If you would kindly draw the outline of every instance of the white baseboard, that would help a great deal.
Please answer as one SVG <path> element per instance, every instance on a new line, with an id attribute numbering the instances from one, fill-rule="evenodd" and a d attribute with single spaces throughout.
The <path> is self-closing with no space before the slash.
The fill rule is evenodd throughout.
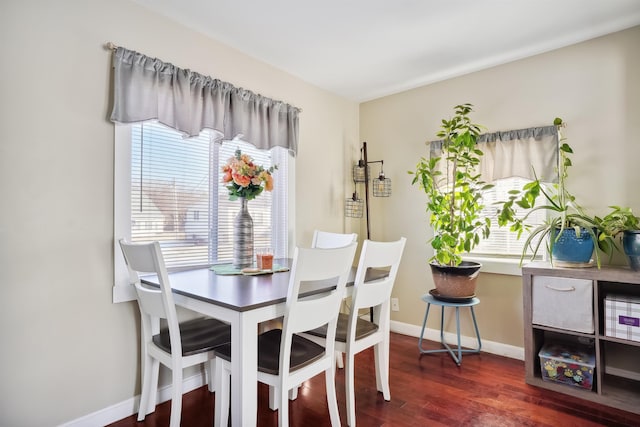
<path id="1" fill-rule="evenodd" d="M 104 426 L 136 414 L 139 406 L 140 394 L 116 404 L 60 425 L 60 427 L 87 427 Z M 206 384 L 205 375 L 203 371 L 191 376 L 183 380 L 183 393 L 189 392 Z M 158 391 L 157 404 L 167 401 L 171 399 L 171 385 L 162 386 Z"/>
<path id="2" fill-rule="evenodd" d="M 129 399 L 60 425 L 60 427 L 88 427 L 103 426 L 130 416 L 136 413 L 139 405 L 140 396 L 138 395 Z M 524 349 L 492 341 L 482 340 L 482 351 L 524 361 Z M 390 328 L 392 332 L 419 338 L 422 327 L 392 320 Z M 204 372 L 200 372 L 183 380 L 183 393 L 189 392 L 206 384 Z M 165 385 L 158 390 L 157 404 L 164 402 L 171 398 L 171 385 Z M 424 339 L 440 342 L 440 330 L 426 328 Z M 462 346 L 470 348 L 478 347 L 475 337 L 461 336 L 461 342 Z M 448 343 L 456 343 L 457 335 L 450 333 L 444 333 L 445 339 Z M 418 354 L 417 343 L 416 339 L 416 354 Z"/>
<path id="3" fill-rule="evenodd" d="M 482 339 L 482 334 L 480 334 L 482 346 L 481 351 L 520 360 L 524 360 L 524 348 L 486 340 Z M 419 338 L 421 330 L 420 326 L 405 323 L 391 320 L 390 331 Z M 424 339 L 440 342 L 440 331 L 435 329 L 425 328 Z M 461 336 L 461 346 L 469 348 L 477 348 L 477 341 L 475 337 Z M 445 332 L 444 336 L 446 343 L 457 343 L 457 336 L 452 333 Z M 417 339 L 416 341 L 416 352 L 417 350 Z"/>

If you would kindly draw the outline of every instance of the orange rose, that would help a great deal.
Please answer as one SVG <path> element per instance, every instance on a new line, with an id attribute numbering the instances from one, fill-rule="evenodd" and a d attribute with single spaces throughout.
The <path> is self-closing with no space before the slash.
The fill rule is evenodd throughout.
<path id="1" fill-rule="evenodd" d="M 236 173 L 232 175 L 233 179 L 234 182 L 238 185 L 242 187 L 246 187 L 250 184 L 251 180 L 250 177 L 241 175 Z"/>

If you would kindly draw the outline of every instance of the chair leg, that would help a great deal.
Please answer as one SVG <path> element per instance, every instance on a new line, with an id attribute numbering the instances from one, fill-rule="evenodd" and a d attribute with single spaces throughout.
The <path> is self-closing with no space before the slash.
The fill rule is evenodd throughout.
<path id="1" fill-rule="evenodd" d="M 354 372 L 354 356 L 352 353 L 346 352 L 345 373 L 346 402 L 347 414 L 347 424 L 352 427 L 354 427 L 356 423 L 355 414 L 355 395 Z"/>
<path id="2" fill-rule="evenodd" d="M 146 414 L 154 412 L 157 402 L 158 387 L 159 377 L 160 364 L 158 360 L 151 358 L 151 372 L 149 393 L 148 398 L 148 402 Z"/>
<path id="3" fill-rule="evenodd" d="M 385 401 L 390 401 L 389 374 L 388 376 L 389 368 L 389 349 L 387 340 L 384 340 L 374 346 L 374 354 L 376 377 L 376 382 L 377 390 L 383 393 L 383 397 Z"/>
<path id="4" fill-rule="evenodd" d="M 335 366 L 333 363 L 330 368 L 325 371 L 325 376 L 326 390 L 327 400 L 330 416 L 331 423 L 332 427 L 340 427 L 340 419 L 338 406 L 337 401 L 337 396 L 335 384 Z"/>
<path id="5" fill-rule="evenodd" d="M 148 357 L 143 362 L 143 372 L 141 382 L 141 396 L 137 420 L 142 422 L 147 414 L 153 411 L 150 408 L 151 394 L 153 371 L 156 367 L 159 371 L 158 361 Z M 155 388 L 157 389 L 157 379 Z"/>
<path id="6" fill-rule="evenodd" d="M 231 376 L 225 360 L 217 359 L 215 366 L 215 376 L 216 382 L 215 387 L 216 391 L 215 395 L 214 424 L 215 427 L 226 427 L 228 424 L 230 401 L 230 386 Z"/>
<path id="7" fill-rule="evenodd" d="M 283 389 L 282 384 L 284 383 L 280 380 L 280 387 L 274 387 L 274 391 L 276 391 L 277 396 L 278 420 L 278 427 L 289 427 L 289 418 L 288 395 L 288 391 Z"/>
<path id="8" fill-rule="evenodd" d="M 205 363 L 206 376 L 208 381 L 208 389 L 211 393 L 215 392 L 215 385 L 216 381 L 215 379 L 216 371 L 215 367 L 216 361 L 215 357 L 214 357 L 210 359 L 208 363 Z"/>
<path id="9" fill-rule="evenodd" d="M 278 409 L 279 390 L 277 387 L 269 385 L 271 386 L 268 387 L 269 391 L 269 408 L 273 411 L 279 410 Z"/>
<path id="10" fill-rule="evenodd" d="M 170 419 L 170 427 L 180 427 L 181 412 L 182 406 L 182 387 L 183 375 L 181 366 L 172 366 L 172 397 Z"/>
<path id="11" fill-rule="evenodd" d="M 273 412 L 279 409 L 278 403 L 278 399 L 279 393 L 278 388 L 273 386 L 269 386 L 269 407 Z M 301 384 L 295 387 L 294 387 L 288 391 L 288 398 L 292 401 L 297 399 L 298 395 L 298 391 L 301 386 Z"/>
<path id="12" fill-rule="evenodd" d="M 344 367 L 343 359 L 342 357 L 342 353 L 338 351 L 336 351 L 335 354 L 336 367 L 340 369 L 343 369 Z"/>
<path id="13" fill-rule="evenodd" d="M 299 387 L 301 387 L 301 385 L 299 385 L 290 389 L 288 393 L 289 399 L 290 400 L 292 401 L 297 399 Z"/>

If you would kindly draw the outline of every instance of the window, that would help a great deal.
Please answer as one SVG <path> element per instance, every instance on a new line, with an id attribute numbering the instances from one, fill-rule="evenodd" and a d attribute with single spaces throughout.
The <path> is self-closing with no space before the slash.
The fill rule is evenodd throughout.
<path id="1" fill-rule="evenodd" d="M 476 260 L 483 264 L 483 271 L 492 273 L 521 275 L 520 262 L 528 235 L 523 234 L 519 240 L 516 233 L 511 232 L 508 227 L 498 227 L 496 218 L 497 208 L 494 202 L 508 200 L 510 190 L 521 189 L 525 183 L 538 179 L 544 182 L 557 182 L 557 172 L 559 145 L 559 134 L 557 125 L 496 132 L 479 135 L 478 146 L 483 152 L 478 171 L 484 181 L 494 184 L 493 188 L 485 192 L 483 199 L 485 207 L 482 214 L 492 220 L 489 238 L 481 240 L 480 244 L 464 258 Z M 530 213 L 526 222 L 534 227 L 547 220 L 545 210 Z M 439 156 L 441 142 L 437 141 L 430 145 L 431 157 Z M 528 214 L 527 209 L 517 213 L 521 218 Z M 524 259 L 532 252 L 527 248 Z M 544 250 L 541 256 L 544 260 Z"/>
<path id="2" fill-rule="evenodd" d="M 229 201 L 228 192 L 221 180 L 220 169 L 238 148 L 253 158 L 255 162 L 267 168 L 273 164 L 279 165 L 274 175 L 274 190 L 262 194 L 249 202 L 249 209 L 254 222 L 254 247 L 273 247 L 276 257 L 288 257 L 288 226 L 289 164 L 290 160 L 287 150 L 278 147 L 268 151 L 260 150 L 247 142 L 235 139 L 221 143 L 214 142 L 213 133 L 204 130 L 198 137 L 185 139 L 176 131 L 155 122 L 116 126 L 116 223 L 115 230 L 116 288 L 129 283 L 117 240 L 124 237 L 133 242 L 160 241 L 167 268 L 171 269 L 230 262 L 233 254 L 233 221 L 240 208 L 239 201 Z M 116 298 L 116 292 L 130 292 L 114 289 L 114 301 L 128 298 Z"/>
<path id="3" fill-rule="evenodd" d="M 519 177 L 512 177 L 495 181 L 492 189 L 486 191 L 483 195 L 483 202 L 485 206 L 482 212 L 483 217 L 489 217 L 492 222 L 489 238 L 481 240 L 470 254 L 473 257 L 498 258 L 520 260 L 524 249 L 524 244 L 528 235 L 524 234 L 518 240 L 517 233 L 511 232 L 508 227 L 499 227 L 497 219 L 497 210 L 495 203 L 501 201 L 508 200 L 509 196 L 509 191 L 521 189 L 530 180 Z M 545 211 L 541 210 L 532 212 L 527 221 L 530 225 L 541 224 L 546 218 Z M 529 211 L 520 208 L 517 212 L 517 216 L 521 218 Z M 530 255 L 532 252 L 528 247 L 526 253 Z M 539 254 L 540 260 L 542 255 L 542 250 Z"/>

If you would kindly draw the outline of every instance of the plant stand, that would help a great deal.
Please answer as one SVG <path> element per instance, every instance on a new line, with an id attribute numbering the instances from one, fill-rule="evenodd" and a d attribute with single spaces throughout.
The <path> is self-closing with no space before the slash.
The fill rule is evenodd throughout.
<path id="1" fill-rule="evenodd" d="M 462 353 L 479 353 L 481 349 L 481 340 L 474 311 L 474 306 L 480 303 L 479 298 L 475 297 L 471 298 L 466 301 L 454 302 L 440 300 L 428 294 L 424 294 L 421 298 L 427 305 L 418 345 L 421 355 L 424 354 L 444 352 L 448 352 L 451 356 L 456 364 L 460 367 L 462 360 Z M 431 350 L 427 350 L 422 347 L 423 336 L 430 308 L 432 304 L 441 306 L 440 333 L 441 344 L 446 348 Z M 461 344 L 459 310 L 462 307 L 470 307 L 472 318 L 478 344 L 477 349 L 462 349 Z M 457 343 L 457 348 L 456 352 L 445 342 L 444 335 L 444 311 L 445 307 L 454 307 L 456 315 Z"/>

